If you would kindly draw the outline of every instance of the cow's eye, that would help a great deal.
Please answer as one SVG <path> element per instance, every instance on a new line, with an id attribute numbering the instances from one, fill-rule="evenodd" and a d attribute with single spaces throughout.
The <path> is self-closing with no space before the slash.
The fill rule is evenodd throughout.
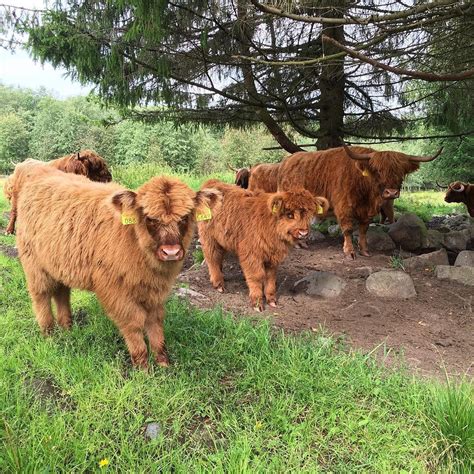
<path id="1" fill-rule="evenodd" d="M 287 214 L 286 212 L 286 217 L 289 219 L 294 219 L 294 214 L 292 212 L 288 212 Z"/>

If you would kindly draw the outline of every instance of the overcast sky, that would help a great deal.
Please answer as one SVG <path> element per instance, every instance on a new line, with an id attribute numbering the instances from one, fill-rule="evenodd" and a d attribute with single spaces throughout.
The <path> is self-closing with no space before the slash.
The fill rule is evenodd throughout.
<path id="1" fill-rule="evenodd" d="M 54 69 L 49 63 L 42 66 L 39 62 L 35 62 L 31 59 L 26 51 L 18 50 L 12 53 L 0 47 L 0 82 L 6 85 L 25 87 L 36 89 L 42 86 L 53 92 L 57 96 L 62 98 L 77 95 L 84 95 L 88 93 L 92 87 L 84 87 L 79 83 L 70 79 L 65 76 L 66 72 L 63 68 Z M 6 0 L 4 3 L 11 5 L 16 5 L 29 8 L 42 8 L 44 4 L 43 0 Z"/>

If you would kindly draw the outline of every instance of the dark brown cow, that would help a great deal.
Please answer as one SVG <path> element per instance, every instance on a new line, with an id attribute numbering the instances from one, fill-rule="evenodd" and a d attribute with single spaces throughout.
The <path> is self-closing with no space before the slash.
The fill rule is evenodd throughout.
<path id="1" fill-rule="evenodd" d="M 423 157 L 413 156 L 391 151 L 378 151 L 363 147 L 340 147 L 323 151 L 313 152 L 298 152 L 288 157 L 281 163 L 278 175 L 278 191 L 284 191 L 304 187 L 314 194 L 326 197 L 331 204 L 344 236 L 344 255 L 356 258 L 352 240 L 352 228 L 354 219 L 359 222 L 359 246 L 362 255 L 369 256 L 366 234 L 370 220 L 379 212 L 384 199 L 394 199 L 398 197 L 403 179 L 407 174 L 418 170 L 420 162 L 431 161 L 439 155 L 442 150 L 433 156 Z"/>
<path id="2" fill-rule="evenodd" d="M 471 217 L 474 217 L 474 185 L 467 183 L 457 181 L 449 184 L 448 189 L 445 196 L 445 201 L 449 203 L 464 203 L 467 207 L 468 212 Z"/>

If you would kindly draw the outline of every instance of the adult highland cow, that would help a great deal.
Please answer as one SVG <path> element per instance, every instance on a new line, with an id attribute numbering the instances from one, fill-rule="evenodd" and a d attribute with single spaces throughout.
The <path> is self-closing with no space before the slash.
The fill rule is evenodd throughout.
<path id="1" fill-rule="evenodd" d="M 17 202 L 20 191 L 25 182 L 29 180 L 35 179 L 36 174 L 40 173 L 41 167 L 45 166 L 53 168 L 66 173 L 71 173 L 85 176 L 92 181 L 103 182 L 110 182 L 112 178 L 104 159 L 91 150 L 84 150 L 47 162 L 32 159 L 28 159 L 23 162 L 16 165 L 13 174 L 7 178 L 4 187 L 4 194 L 11 203 L 11 209 L 9 221 L 5 233 L 12 234 L 15 232 L 15 224 L 17 216 Z"/>
<path id="2" fill-rule="evenodd" d="M 474 217 L 474 185 L 457 181 L 449 184 L 448 189 L 445 196 L 445 201 L 449 203 L 464 203 L 467 207 L 468 212 L 471 217 Z"/>
<path id="3" fill-rule="evenodd" d="M 66 174 L 50 169 L 49 173 L 25 183 L 19 197 L 18 207 L 19 211 L 17 243 L 36 317 L 42 331 L 47 334 L 55 324 L 51 308 L 51 298 L 56 303 L 58 324 L 65 328 L 71 326 L 70 289 L 77 288 L 94 292 L 109 316 L 117 326 L 126 342 L 134 366 L 146 367 L 148 355 L 144 337 L 145 333 L 156 362 L 165 367 L 168 363 L 163 331 L 164 303 L 179 272 L 193 233 L 196 212 L 206 211 L 220 203 L 220 192 L 205 188 L 197 193 L 175 178 L 155 177 L 133 192 L 114 183 L 106 184 L 92 182 L 81 176 Z"/>
<path id="4" fill-rule="evenodd" d="M 276 274 L 278 266 L 284 259 L 293 245 L 308 234 L 310 220 L 314 214 L 324 215 L 330 205 L 326 199 L 312 196 L 308 191 L 302 189 L 289 192 L 253 194 L 232 185 L 228 185 L 215 180 L 209 180 L 203 186 L 219 189 L 223 196 L 223 203 L 219 211 L 214 213 L 211 219 L 198 222 L 198 231 L 204 254 L 209 270 L 211 284 L 220 292 L 224 292 L 224 279 L 222 271 L 222 262 L 226 252 L 231 252 L 237 255 L 249 289 L 251 306 L 259 311 L 264 309 L 263 295 L 270 306 L 276 306 Z"/>
<path id="5" fill-rule="evenodd" d="M 359 241 L 360 253 L 365 256 L 369 256 L 366 234 L 370 220 L 379 212 L 384 199 L 392 200 L 398 197 L 403 180 L 406 175 L 417 170 L 420 163 L 433 160 L 440 154 L 442 149 L 432 156 L 413 156 L 391 151 L 378 151 L 363 147 L 340 147 L 323 151 L 313 152 L 298 152 L 288 157 L 281 163 L 278 178 L 278 191 L 285 191 L 303 187 L 315 195 L 325 196 L 329 201 L 344 235 L 344 255 L 356 258 L 352 242 L 352 228 L 354 219 L 359 222 Z"/>

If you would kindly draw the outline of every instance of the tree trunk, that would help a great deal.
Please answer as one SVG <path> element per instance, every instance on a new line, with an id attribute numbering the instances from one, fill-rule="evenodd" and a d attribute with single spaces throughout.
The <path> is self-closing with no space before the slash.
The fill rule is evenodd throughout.
<path id="1" fill-rule="evenodd" d="M 323 63 L 320 79 L 320 119 L 319 136 L 316 145 L 319 150 L 337 147 L 342 145 L 344 119 L 344 89 L 345 85 L 344 66 L 344 58 Z M 346 0 L 331 0 L 330 5 L 335 5 L 337 9 L 332 8 L 322 12 L 325 17 L 338 18 L 343 18 L 346 6 Z M 331 26 L 323 23 L 323 33 L 343 44 L 344 44 L 344 28 L 342 25 L 338 26 Z M 325 43 L 322 45 L 325 56 L 341 52 L 337 47 L 329 43 Z"/>

